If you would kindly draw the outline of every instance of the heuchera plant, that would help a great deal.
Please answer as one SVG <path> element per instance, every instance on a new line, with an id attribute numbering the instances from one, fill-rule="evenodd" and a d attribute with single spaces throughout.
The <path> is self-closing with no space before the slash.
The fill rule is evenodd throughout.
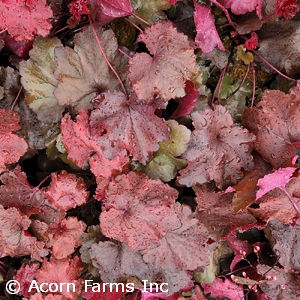
<path id="1" fill-rule="evenodd" d="M 299 4 L 296 0 L 250 1 L 226 0 L 122 0 L 118 1 L 96 0 L 0 0 L 0 284 L 0 299 L 70 299 L 176 300 L 223 299 L 300 299 L 299 280 L 300 199 L 300 179 L 297 161 L 300 147 L 300 98 L 297 63 L 294 52 L 299 56 L 298 43 Z M 285 62 L 273 56 L 271 63 L 264 55 L 272 57 L 273 43 L 283 43 L 284 39 L 277 40 L 283 29 L 292 45 L 279 45 Z M 73 285 L 73 289 L 29 289 L 31 283 Z M 20 287 L 13 298 L 5 287 L 8 280 L 18 280 Z M 133 286 L 133 290 L 104 289 L 110 283 Z M 167 286 L 167 290 L 152 289 L 150 283 Z M 97 289 L 85 286 L 86 279 L 96 283 Z"/>

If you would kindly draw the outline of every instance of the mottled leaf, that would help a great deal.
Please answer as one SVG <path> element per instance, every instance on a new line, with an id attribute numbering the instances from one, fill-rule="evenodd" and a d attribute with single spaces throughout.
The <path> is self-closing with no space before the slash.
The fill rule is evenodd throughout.
<path id="1" fill-rule="evenodd" d="M 81 108 L 91 108 L 90 102 L 97 94 L 107 90 L 112 90 L 117 88 L 119 83 L 116 77 L 113 73 L 102 55 L 91 27 L 90 26 L 76 35 L 74 39 L 74 49 L 67 47 L 59 47 L 55 49 L 55 58 L 56 66 L 54 74 L 58 82 L 58 84 L 54 92 L 55 97 L 57 98 L 60 105 L 73 107 L 77 111 Z M 119 67 L 121 62 L 121 55 L 118 50 L 118 45 L 112 30 L 105 31 L 97 26 L 96 31 L 105 53 L 112 66 Z"/>
<path id="2" fill-rule="evenodd" d="M 248 132 L 248 130 L 234 126 L 233 120 L 231 115 L 223 106 L 217 105 L 214 110 L 208 109 L 204 111 L 197 111 L 192 114 L 193 122 L 195 129 L 192 133 L 191 139 L 187 151 L 181 156 L 188 161 L 188 166 L 180 172 L 179 183 L 187 186 L 191 186 L 197 183 L 202 184 L 214 180 L 219 188 L 225 187 L 232 183 L 236 183 L 243 175 L 242 170 L 251 170 L 253 166 L 252 157 L 250 154 L 251 148 L 251 144 L 255 139 L 254 135 Z"/>
<path id="3" fill-rule="evenodd" d="M 148 179 L 147 175 L 131 172 L 128 174 L 119 176 L 109 183 L 106 194 L 106 198 L 103 204 L 102 211 L 100 215 L 100 226 L 103 234 L 108 237 L 116 239 L 122 242 L 126 242 L 133 251 L 147 248 L 156 245 L 166 235 L 167 230 L 177 228 L 180 224 L 174 209 L 174 204 L 178 194 L 176 190 L 167 185 L 162 183 L 159 179 Z M 113 221 L 114 226 L 110 226 Z"/>
<path id="4" fill-rule="evenodd" d="M 270 162 L 275 169 L 282 167 L 288 167 L 292 159 L 296 154 L 296 148 L 293 143 L 300 142 L 300 124 L 298 120 L 300 116 L 300 98 L 292 94 L 286 94 L 277 90 L 266 90 L 263 95 L 262 99 L 256 108 L 250 108 L 245 111 L 243 117 L 243 122 L 248 129 L 256 135 L 256 140 L 253 147 L 266 159 Z"/>
<path id="5" fill-rule="evenodd" d="M 169 135 L 167 126 L 164 120 L 156 116 L 154 112 L 156 108 L 155 105 L 141 105 L 128 102 L 124 94 L 120 92 L 107 92 L 102 94 L 93 101 L 93 105 L 96 109 L 92 111 L 90 119 L 91 134 L 97 136 L 97 140 L 104 150 L 104 155 L 109 159 L 113 159 L 126 149 L 135 160 L 139 160 L 142 164 L 146 164 L 151 158 L 153 152 L 159 149 L 158 142 L 168 139 Z"/>
<path id="6" fill-rule="evenodd" d="M 24 0 L 19 1 L 17 0 L 1 0 L 0 11 L 1 18 L 0 23 L 0 28 L 7 28 L 9 33 L 18 41 L 27 40 L 32 40 L 35 35 L 40 35 L 46 37 L 49 33 L 52 26 L 49 20 L 53 15 L 53 13 L 49 6 L 47 5 L 45 0 L 32 0 L 28 1 Z"/>
<path id="7" fill-rule="evenodd" d="M 62 210 L 67 210 L 83 204 L 87 201 L 89 194 L 86 190 L 85 184 L 82 178 L 77 179 L 75 174 L 69 174 L 63 170 L 60 174 L 52 173 L 51 176 L 51 184 L 44 193 L 48 200 L 56 207 Z"/>
<path id="8" fill-rule="evenodd" d="M 45 39 L 38 37 L 34 40 L 33 48 L 30 52 L 30 60 L 20 62 L 20 68 L 21 82 L 25 90 L 26 90 L 25 101 L 30 108 L 36 113 L 39 120 L 51 122 L 57 122 L 61 119 L 64 108 L 58 104 L 57 100 L 53 94 L 54 90 L 58 83 L 54 75 L 54 71 L 56 67 L 54 59 L 54 49 L 63 45 L 58 38 L 47 38 Z"/>
<path id="9" fill-rule="evenodd" d="M 130 61 L 129 78 L 139 99 L 146 101 L 151 100 L 155 94 L 159 94 L 165 101 L 177 97 L 183 97 L 185 94 L 185 81 L 190 79 L 198 73 L 198 68 L 193 50 L 189 45 L 187 37 L 183 34 L 178 32 L 171 22 L 166 21 L 154 24 L 149 28 L 145 29 L 144 33 L 140 34 L 139 41 L 145 43 L 151 55 L 144 53 L 135 54 Z"/>
<path id="10" fill-rule="evenodd" d="M 30 255 L 35 260 L 41 261 L 41 257 L 48 255 L 48 251 L 44 247 L 44 243 L 38 241 L 35 237 L 31 236 L 27 230 L 31 222 L 29 218 L 25 215 L 21 214 L 17 208 L 13 208 L 4 209 L 2 205 L 0 205 L 0 218 L 1 222 L 0 231 L 0 251 L 2 256 L 21 257 L 26 255 Z"/>
<path id="11" fill-rule="evenodd" d="M 121 170 L 122 166 L 128 161 L 126 151 L 120 152 L 118 157 L 114 157 L 113 161 L 106 158 L 101 147 L 97 141 L 97 137 L 91 134 L 91 129 L 89 123 L 89 112 L 86 110 L 81 110 L 76 119 L 76 123 L 72 121 L 70 115 L 66 114 L 62 120 L 61 128 L 62 136 L 62 141 L 68 153 L 68 158 L 76 163 L 79 167 L 83 167 L 86 161 L 90 158 L 89 161 L 92 172 L 97 176 L 110 177 L 114 170 Z"/>

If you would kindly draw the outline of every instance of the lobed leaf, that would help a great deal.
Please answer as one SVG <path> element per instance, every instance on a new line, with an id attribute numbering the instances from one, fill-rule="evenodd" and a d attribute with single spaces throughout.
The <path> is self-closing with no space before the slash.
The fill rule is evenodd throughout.
<path id="1" fill-rule="evenodd" d="M 178 32 L 172 23 L 168 21 L 164 21 L 151 26 L 150 28 L 145 29 L 144 33 L 140 34 L 139 41 L 145 43 L 151 55 L 144 53 L 135 54 L 129 63 L 129 79 L 132 83 L 133 88 L 139 99 L 148 102 L 152 99 L 154 95 L 159 94 L 165 102 L 172 98 L 185 96 L 185 84 L 186 80 L 191 80 L 199 71 L 193 50 L 189 45 L 188 38 L 183 34 Z"/>

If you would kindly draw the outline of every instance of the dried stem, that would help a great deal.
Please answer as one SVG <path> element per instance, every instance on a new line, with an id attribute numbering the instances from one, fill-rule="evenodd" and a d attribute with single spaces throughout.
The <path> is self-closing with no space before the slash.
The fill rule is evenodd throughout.
<path id="1" fill-rule="evenodd" d="M 98 44 L 100 50 L 103 56 L 103 57 L 110 68 L 117 78 L 120 83 L 124 93 L 126 96 L 127 97 L 128 97 L 127 92 L 123 83 L 120 77 L 114 68 L 109 61 L 102 46 L 100 39 L 98 37 L 95 29 L 91 18 L 89 14 L 88 16 L 90 24 L 91 27 L 94 35 Z"/>

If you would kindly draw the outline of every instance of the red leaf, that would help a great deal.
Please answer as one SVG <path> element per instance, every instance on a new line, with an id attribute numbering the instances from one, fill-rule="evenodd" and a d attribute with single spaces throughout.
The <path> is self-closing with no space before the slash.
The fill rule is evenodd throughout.
<path id="1" fill-rule="evenodd" d="M 275 12 L 278 17 L 283 16 L 284 16 L 285 19 L 290 19 L 294 17 L 295 15 L 299 10 L 299 6 L 297 2 L 297 0 L 277 0 L 276 3 Z"/>
<path id="2" fill-rule="evenodd" d="M 0 39 L 5 41 L 5 45 L 9 48 L 18 56 L 24 59 L 24 61 L 27 57 L 30 50 L 32 49 L 33 41 L 27 41 L 17 42 L 13 37 L 9 36 L 0 36 Z"/>
<path id="3" fill-rule="evenodd" d="M 0 251 L 2 256 L 21 257 L 27 255 L 31 255 L 32 258 L 40 261 L 42 257 L 48 255 L 48 251 L 44 249 L 44 243 L 40 242 L 34 237 L 28 234 L 27 230 L 31 223 L 30 219 L 26 216 L 20 213 L 17 208 L 12 208 L 4 209 L 3 206 L 0 206 L 0 220 L 1 224 L 0 229 Z"/>
<path id="4" fill-rule="evenodd" d="M 132 14 L 134 12 L 133 11 L 130 0 L 120 0 L 116 1 L 104 0 L 98 1 L 100 0 L 89 0 L 90 4 L 92 5 L 96 12 L 96 17 L 101 27 L 109 23 L 116 18 L 124 17 Z"/>
<path id="5" fill-rule="evenodd" d="M 192 111 L 196 103 L 196 101 L 200 95 L 199 90 L 195 89 L 194 85 L 192 81 L 188 80 L 185 87 L 186 95 L 179 100 L 179 104 L 177 108 L 174 112 L 171 117 L 176 118 L 189 115 Z"/>
<path id="6" fill-rule="evenodd" d="M 198 72 L 198 67 L 193 49 L 189 45 L 188 37 L 178 31 L 170 21 L 164 21 L 155 24 L 150 27 L 145 29 L 144 33 L 140 34 L 139 41 L 145 43 L 149 51 L 152 56 L 146 53 L 136 53 L 130 61 L 129 78 L 139 99 L 146 101 L 151 100 L 155 94 L 159 94 L 165 102 L 173 98 L 185 96 L 185 80 L 191 80 Z"/>
<path id="7" fill-rule="evenodd" d="M 91 171 L 97 176 L 110 177 L 113 171 L 117 170 L 121 171 L 123 165 L 127 164 L 128 158 L 125 150 L 118 154 L 120 155 L 112 160 L 106 158 L 100 145 L 97 140 L 97 137 L 92 135 L 89 123 L 89 114 L 88 110 L 81 110 L 76 119 L 76 123 L 72 121 L 70 115 L 66 114 L 62 120 L 61 126 L 62 140 L 68 152 L 68 158 L 75 162 L 81 168 L 90 156 L 89 164 L 90 162 Z"/>
<path id="8" fill-rule="evenodd" d="M 253 252 L 253 248 L 249 243 L 247 240 L 241 240 L 237 238 L 237 231 L 233 231 L 226 239 L 228 245 L 233 251 L 235 255 L 234 259 L 233 260 L 230 265 L 230 270 L 233 271 L 237 263 L 244 259 L 248 255 Z"/>
<path id="9" fill-rule="evenodd" d="M 234 212 L 234 208 L 232 204 L 232 193 L 216 193 L 203 186 L 196 186 L 192 188 L 195 190 L 197 196 L 196 200 L 198 204 L 196 212 L 196 216 L 201 222 L 205 224 L 209 231 L 212 239 L 217 241 L 221 238 L 229 234 L 233 230 L 237 228 L 252 227 L 257 221 L 248 211 L 244 211 Z"/>
<path id="10" fill-rule="evenodd" d="M 147 164 L 152 157 L 152 153 L 159 149 L 159 141 L 169 139 L 168 128 L 164 120 L 158 117 L 154 113 L 156 107 L 153 105 L 141 105 L 128 102 L 124 94 L 120 92 L 107 92 L 100 95 L 99 98 L 95 99 L 93 104 L 96 110 L 92 111 L 90 119 L 91 131 L 92 135 L 98 138 L 97 142 L 103 146 L 105 158 L 113 159 L 126 149 L 135 160 L 139 160 L 143 164 Z"/>
<path id="11" fill-rule="evenodd" d="M 150 179 L 144 174 L 139 175 L 133 172 L 128 173 L 130 174 L 117 176 L 108 186 L 106 195 L 106 199 L 103 205 L 103 210 L 100 216 L 100 224 L 102 232 L 105 236 L 117 239 L 122 242 L 126 242 L 133 251 L 148 248 L 158 243 L 166 233 L 168 229 L 178 227 L 179 223 L 173 207 L 178 194 L 176 190 L 165 184 L 158 179 Z M 110 226 L 113 220 L 114 226 Z"/>
<path id="12" fill-rule="evenodd" d="M 28 148 L 27 142 L 23 138 L 11 133 L 21 128 L 18 124 L 19 118 L 18 113 L 13 111 L 4 109 L 0 109 L 0 169 L 0 173 L 7 170 L 5 164 L 9 164 L 17 162 L 22 155 L 25 154 Z M 1 11 L 1 4 L 0 9 Z"/>
<path id="13" fill-rule="evenodd" d="M 90 12 L 87 6 L 87 0 L 75 0 L 68 4 L 68 5 L 70 12 L 77 20 L 79 20 L 81 19 L 81 15 L 87 14 L 91 13 Z"/>
<path id="14" fill-rule="evenodd" d="M 238 15 L 243 14 L 247 14 L 245 13 L 250 12 L 256 9 L 256 13 L 259 18 L 261 14 L 262 2 L 262 0 L 249 0 L 245 1 L 235 0 L 218 0 L 218 2 L 227 8 L 230 8 L 233 13 Z"/>
<path id="15" fill-rule="evenodd" d="M 194 5 L 195 5 L 194 20 L 196 27 L 197 33 L 195 41 L 199 46 L 204 53 L 211 52 L 217 45 L 220 50 L 225 50 L 225 47 L 224 47 L 216 29 L 213 18 L 210 6 L 199 4 L 195 2 Z"/>
<path id="16" fill-rule="evenodd" d="M 188 186 L 192 186 L 197 183 L 202 184 L 214 180 L 219 188 L 225 187 L 232 183 L 236 183 L 243 175 L 242 170 L 251 170 L 253 166 L 252 156 L 250 154 L 250 146 L 256 137 L 245 129 L 235 126 L 231 115 L 222 105 L 216 105 L 214 110 L 208 109 L 204 111 L 197 111 L 192 114 L 193 122 L 195 129 L 192 133 L 187 151 L 181 156 L 188 161 L 188 166 L 180 172 L 181 176 L 178 183 Z"/>
<path id="17" fill-rule="evenodd" d="M 205 284 L 203 283 L 201 284 L 204 289 L 204 293 L 211 293 L 211 296 L 215 298 L 215 297 L 219 297 L 221 298 L 226 297 L 229 299 L 244 299 L 243 287 L 238 285 L 234 283 L 230 280 L 226 278 L 225 277 L 225 281 L 223 281 L 219 278 L 215 278 L 215 279 L 212 284 Z"/>
<path id="18" fill-rule="evenodd" d="M 2 16 L 0 20 L 0 28 L 7 28 L 8 32 L 14 37 L 16 41 L 29 40 L 33 40 L 35 35 L 40 35 L 46 37 L 49 33 L 52 26 L 49 20 L 53 15 L 52 11 L 49 6 L 47 6 L 45 0 L 1 0 L 0 3 L 0 15 Z"/>
<path id="19" fill-rule="evenodd" d="M 22 172 L 20 167 L 18 166 L 12 171 L 6 172 L 0 176 L 0 181 L 4 184 L 0 186 L 0 204 L 6 207 L 15 207 L 19 208 L 21 212 L 29 216 L 32 214 L 38 213 L 40 208 L 45 202 L 46 200 L 39 189 L 32 186 L 28 183 L 26 173 Z"/>
<path id="20" fill-rule="evenodd" d="M 251 38 L 247 40 L 244 44 L 244 46 L 247 50 L 251 50 L 255 49 L 258 45 L 258 36 L 255 32 L 251 32 Z"/>
<path id="21" fill-rule="evenodd" d="M 257 108 L 250 108 L 246 110 L 243 115 L 243 122 L 248 129 L 256 135 L 256 140 L 254 144 L 255 150 L 261 154 L 264 158 L 268 160 L 275 169 L 282 167 L 289 167 L 292 159 L 296 154 L 296 146 L 292 143 L 300 142 L 300 125 L 299 121 L 300 115 L 300 99 L 297 95 L 291 94 L 286 94 L 277 90 L 266 90 L 263 95 L 262 99 L 258 104 Z"/>
<path id="22" fill-rule="evenodd" d="M 22 264 L 21 268 L 19 269 L 13 279 L 18 281 L 20 285 L 20 290 L 18 294 L 21 295 L 29 297 L 30 295 L 30 293 L 28 292 L 30 285 L 32 281 L 35 277 L 36 272 L 39 268 L 39 263 L 33 263 L 29 265 Z"/>
<path id="23" fill-rule="evenodd" d="M 42 266 L 36 273 L 36 279 L 39 286 L 43 283 L 57 283 L 60 287 L 59 292 L 68 299 L 75 300 L 78 295 L 78 293 L 81 289 L 83 283 L 83 279 L 79 278 L 81 270 L 83 269 L 81 261 L 79 257 L 75 256 L 74 258 L 56 259 L 50 256 L 50 260 L 44 259 Z M 68 287 L 67 283 L 75 283 L 75 291 L 73 292 L 72 286 Z M 60 283 L 65 283 L 61 286 Z"/>
<path id="24" fill-rule="evenodd" d="M 52 173 L 51 176 L 51 184 L 44 193 L 44 194 L 52 204 L 58 208 L 66 211 L 67 210 L 86 203 L 89 194 L 86 190 L 86 186 L 82 178 L 77 179 L 75 174 L 69 174 L 63 170 L 60 174 Z"/>

